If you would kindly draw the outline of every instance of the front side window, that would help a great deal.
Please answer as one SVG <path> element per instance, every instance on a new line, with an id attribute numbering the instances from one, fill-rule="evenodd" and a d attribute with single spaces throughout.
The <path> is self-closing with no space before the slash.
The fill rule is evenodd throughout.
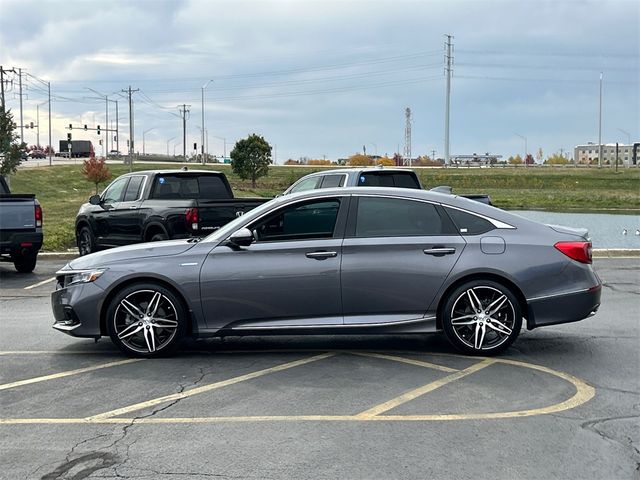
<path id="1" fill-rule="evenodd" d="M 322 176 L 314 176 L 316 177 L 311 177 L 301 181 L 291 189 L 290 193 L 294 193 L 306 191 L 316 189 L 322 179 Z"/>
<path id="2" fill-rule="evenodd" d="M 427 236 L 448 234 L 448 224 L 443 221 L 435 205 L 418 201 L 388 198 L 361 197 L 358 201 L 355 237 L 388 237 L 411 236 Z"/>
<path id="3" fill-rule="evenodd" d="M 115 203 L 123 200 L 125 189 L 129 180 L 129 177 L 125 177 L 117 180 L 104 192 L 103 198 L 103 202 L 107 204 Z"/>
<path id="4" fill-rule="evenodd" d="M 464 211 L 451 208 L 444 208 L 453 221 L 457 228 L 459 233 L 463 235 L 476 235 L 485 233 L 496 228 L 492 223 L 485 219 Z"/>
<path id="5" fill-rule="evenodd" d="M 253 231 L 257 241 L 264 242 L 300 240 L 332 238 L 334 232 L 340 203 L 339 199 L 325 199 L 302 203 L 286 207 L 249 227 Z"/>

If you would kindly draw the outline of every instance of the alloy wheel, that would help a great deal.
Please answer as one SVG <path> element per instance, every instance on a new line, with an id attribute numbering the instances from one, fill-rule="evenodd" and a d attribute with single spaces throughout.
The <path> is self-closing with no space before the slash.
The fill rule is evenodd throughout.
<path id="1" fill-rule="evenodd" d="M 496 350 L 512 337 L 518 325 L 515 308 L 508 295 L 496 288 L 485 285 L 477 285 L 463 290 L 454 301 L 450 313 L 450 323 L 453 333 L 463 345 L 474 351 Z"/>
<path id="2" fill-rule="evenodd" d="M 113 319 L 114 333 L 122 344 L 131 351 L 143 354 L 151 354 L 161 351 L 170 344 L 176 335 L 181 320 L 178 316 L 178 311 L 170 298 L 159 291 L 143 289 L 134 291 L 120 300 L 116 308 Z"/>

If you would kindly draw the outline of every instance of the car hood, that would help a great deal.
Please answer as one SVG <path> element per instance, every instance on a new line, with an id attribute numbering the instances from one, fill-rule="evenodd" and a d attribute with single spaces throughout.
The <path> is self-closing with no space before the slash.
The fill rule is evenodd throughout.
<path id="1" fill-rule="evenodd" d="M 69 267 L 73 269 L 83 269 L 106 265 L 117 262 L 121 262 L 142 257 L 147 258 L 153 257 L 177 255 L 190 249 L 197 243 L 184 239 L 180 240 L 173 240 L 149 243 L 143 243 L 120 247 L 98 252 L 75 259 L 69 263 Z"/>

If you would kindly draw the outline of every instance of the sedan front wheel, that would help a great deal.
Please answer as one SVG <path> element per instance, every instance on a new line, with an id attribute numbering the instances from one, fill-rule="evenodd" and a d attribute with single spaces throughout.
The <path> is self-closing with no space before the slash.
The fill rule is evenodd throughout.
<path id="1" fill-rule="evenodd" d="M 450 294 L 444 306 L 442 322 L 445 333 L 449 341 L 458 349 L 464 352 L 479 355 L 491 355 L 496 354 L 508 348 L 518 336 L 522 323 L 522 315 L 520 305 L 512 291 L 503 285 L 493 281 L 485 280 L 475 280 L 461 285 Z"/>
<path id="2" fill-rule="evenodd" d="M 179 298 L 170 290 L 160 285 L 154 284 L 134 284 L 124 289 L 115 296 L 108 307 L 107 316 L 107 325 L 110 336 L 115 345 L 128 355 L 143 357 L 154 357 L 169 353 L 177 346 L 184 335 L 186 319 L 185 311 Z"/>

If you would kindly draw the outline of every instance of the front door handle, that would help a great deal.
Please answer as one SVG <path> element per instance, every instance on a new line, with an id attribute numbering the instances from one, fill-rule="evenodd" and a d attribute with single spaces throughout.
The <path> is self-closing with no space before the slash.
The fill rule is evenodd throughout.
<path id="1" fill-rule="evenodd" d="M 134 209 L 136 209 L 140 208 L 136 205 L 133 205 L 128 208 L 132 210 Z"/>
<path id="2" fill-rule="evenodd" d="M 456 250 L 452 247 L 434 247 L 432 248 L 423 250 L 423 253 L 429 255 L 445 255 L 454 254 Z"/>
<path id="3" fill-rule="evenodd" d="M 319 260 L 323 260 L 327 258 L 332 258 L 337 256 L 337 252 L 333 251 L 318 251 L 314 252 L 309 252 L 304 255 L 308 258 Z"/>

